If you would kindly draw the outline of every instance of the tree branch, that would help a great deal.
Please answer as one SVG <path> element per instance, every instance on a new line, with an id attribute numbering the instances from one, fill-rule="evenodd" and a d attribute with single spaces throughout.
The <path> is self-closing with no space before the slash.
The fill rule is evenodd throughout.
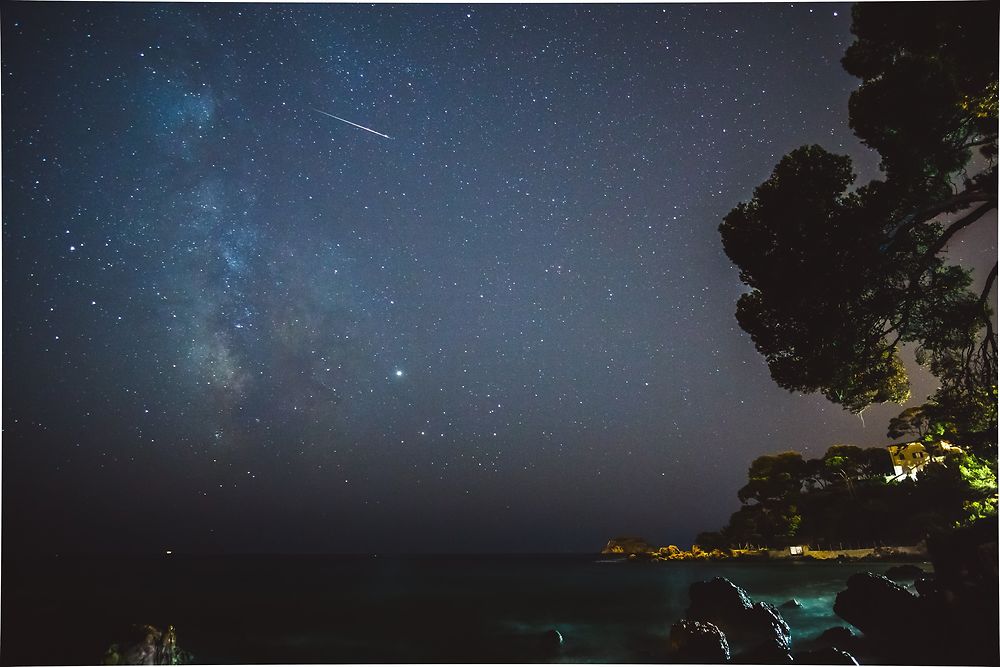
<path id="1" fill-rule="evenodd" d="M 998 266 L 996 262 L 988 277 L 978 303 L 978 307 L 985 325 L 986 331 L 981 345 L 979 354 L 983 360 L 983 369 L 988 381 L 996 376 L 997 342 L 988 310 L 986 306 L 989 295 L 997 278 Z"/>
<path id="2" fill-rule="evenodd" d="M 996 338 L 986 305 L 987 300 L 997 277 L 997 264 L 995 263 L 988 277 L 977 303 L 978 316 L 984 324 L 985 332 L 981 342 L 974 340 L 961 352 L 961 356 L 964 370 L 961 374 L 959 380 L 968 392 L 974 392 L 977 385 L 990 382 L 996 377 Z"/>
<path id="3" fill-rule="evenodd" d="M 909 280 L 901 306 L 911 299 L 917 291 L 921 277 L 933 259 L 947 244 L 958 231 L 974 223 L 986 213 L 996 207 L 996 201 L 991 196 L 987 201 L 969 213 L 952 223 L 923 255 L 920 259 L 916 269 L 910 273 Z M 910 318 L 910 309 L 904 306 L 902 316 L 899 321 L 894 327 L 897 333 L 896 338 L 889 347 L 893 348 L 900 340 L 904 334 Z M 992 284 L 996 277 L 996 267 L 995 266 L 987 285 Z"/>
<path id="4" fill-rule="evenodd" d="M 950 239 L 959 231 L 975 222 L 987 212 L 996 207 L 996 202 L 992 198 L 958 220 L 951 223 L 934 244 L 927 251 L 921 261 L 921 268 L 920 273 L 922 273 L 930 259 L 943 249 Z"/>
<path id="5" fill-rule="evenodd" d="M 969 142 L 962 145 L 960 149 L 966 149 L 986 145 L 993 143 L 997 141 L 997 136 L 993 134 L 993 136 L 976 141 Z"/>
<path id="6" fill-rule="evenodd" d="M 986 304 L 990 292 L 997 278 L 998 268 L 998 263 L 995 263 L 987 279 L 978 302 L 978 309 L 982 310 Z"/>
<path id="7" fill-rule="evenodd" d="M 994 193 L 985 190 L 976 189 L 965 191 L 931 206 L 905 216 L 890 234 L 893 238 L 915 226 L 932 219 L 940 214 L 964 208 L 976 202 L 987 202 L 994 199 Z"/>

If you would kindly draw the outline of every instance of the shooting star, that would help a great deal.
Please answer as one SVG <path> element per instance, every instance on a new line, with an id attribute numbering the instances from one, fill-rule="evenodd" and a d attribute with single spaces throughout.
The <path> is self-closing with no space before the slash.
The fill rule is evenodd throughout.
<path id="1" fill-rule="evenodd" d="M 315 111 L 340 121 L 374 134 L 389 139 L 393 138 L 388 135 L 376 131 L 353 122 L 336 116 L 327 112 L 315 108 L 311 108 Z"/>

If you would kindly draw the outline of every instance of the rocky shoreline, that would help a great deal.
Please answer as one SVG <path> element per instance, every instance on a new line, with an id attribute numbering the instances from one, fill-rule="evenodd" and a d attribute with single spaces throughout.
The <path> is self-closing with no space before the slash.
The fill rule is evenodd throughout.
<path id="1" fill-rule="evenodd" d="M 914 565 L 901 565 L 887 569 L 886 576 L 865 571 L 849 577 L 834 603 L 833 612 L 851 626 L 830 627 L 810 644 L 792 650 L 792 638 L 788 625 L 775 605 L 753 601 L 741 587 L 720 577 L 690 585 L 690 604 L 683 618 L 671 624 L 669 661 L 685 663 L 758 663 L 960 665 L 1000 664 L 1000 643 L 998 639 L 998 572 L 997 519 L 993 517 L 969 527 L 930 537 L 927 550 L 935 571 L 931 574 Z M 718 559 L 709 552 L 683 552 L 667 547 L 667 560 Z M 608 548 L 640 547 L 636 540 L 609 544 Z M 917 595 L 894 581 L 913 581 Z M 791 599 L 780 608 L 793 610 L 798 604 Z M 641 555 L 663 551 L 635 551 L 636 560 Z"/>
<path id="2" fill-rule="evenodd" d="M 807 546 L 778 549 L 703 549 L 698 545 L 692 545 L 690 549 L 684 550 L 674 545 L 654 547 L 641 538 L 631 537 L 611 538 L 601 552 L 602 555 L 619 555 L 633 561 L 653 562 L 670 561 L 713 561 L 737 559 L 748 562 L 787 561 L 791 560 L 837 562 L 909 562 L 926 560 L 929 554 L 926 545 L 904 546 L 883 546 L 854 549 L 813 549 Z"/>
<path id="3" fill-rule="evenodd" d="M 989 643 L 961 644 L 958 619 L 935 593 L 935 579 L 924 577 L 918 580 L 919 596 L 884 576 L 864 571 L 849 578 L 845 590 L 837 595 L 833 611 L 851 626 L 831 626 L 815 640 L 793 648 L 792 633 L 780 610 L 798 606 L 794 599 L 782 604 L 780 609 L 769 603 L 755 601 L 740 587 L 722 576 L 692 584 L 689 591 L 690 604 L 683 617 L 670 626 L 668 661 L 676 663 L 707 663 L 776 664 L 793 663 L 838 665 L 879 664 L 995 664 L 995 649 L 991 660 Z M 926 626 L 930 618 L 935 628 L 918 642 L 905 640 Z"/>
<path id="4" fill-rule="evenodd" d="M 918 598 L 881 575 L 862 573 L 848 579 L 848 588 L 837 596 L 834 612 L 862 631 L 859 635 L 846 626 L 832 626 L 814 641 L 793 651 L 792 634 L 779 609 L 769 603 L 753 601 L 743 589 L 727 579 L 719 577 L 693 584 L 690 589 L 690 604 L 683 618 L 672 625 L 670 631 L 670 660 L 684 663 L 756 663 L 779 664 L 793 662 L 809 664 L 854 665 L 869 661 L 883 663 L 898 654 L 893 642 L 887 646 L 886 639 L 895 637 L 899 625 L 916 622 L 914 602 Z M 781 608 L 794 608 L 795 602 L 791 600 Z"/>

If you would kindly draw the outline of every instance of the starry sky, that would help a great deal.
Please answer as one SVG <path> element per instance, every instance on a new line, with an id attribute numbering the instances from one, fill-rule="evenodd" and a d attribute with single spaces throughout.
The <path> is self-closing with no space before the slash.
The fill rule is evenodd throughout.
<path id="1" fill-rule="evenodd" d="M 878 158 L 858 143 L 847 126 L 847 97 L 858 84 L 838 63 L 851 38 L 849 5 L 311 5 L 22 3 L 2 11 L 3 279 L 3 544 L 10 551 L 385 552 L 594 552 L 612 535 L 636 534 L 658 544 L 689 544 L 697 532 L 725 524 L 753 457 L 792 448 L 814 457 L 835 443 L 886 445 L 885 425 L 900 407 L 871 408 L 861 419 L 820 398 L 779 389 L 733 315 L 743 287 L 721 247 L 717 226 L 790 149 L 812 142 L 854 157 L 863 180 L 876 176 Z M 960 260 L 993 264 L 995 235 L 952 243 Z M 934 390 L 933 379 L 917 376 L 915 399 Z"/>

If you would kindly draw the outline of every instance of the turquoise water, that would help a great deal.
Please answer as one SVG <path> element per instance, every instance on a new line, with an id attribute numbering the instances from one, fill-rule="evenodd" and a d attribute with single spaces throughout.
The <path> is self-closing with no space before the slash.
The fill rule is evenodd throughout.
<path id="1" fill-rule="evenodd" d="M 120 628 L 131 623 L 174 624 L 180 645 L 202 662 L 224 663 L 283 662 L 648 662 L 665 660 L 670 625 L 684 616 L 690 583 L 723 575 L 747 590 L 752 598 L 780 605 L 793 596 L 803 607 L 781 611 L 792 630 L 794 649 L 803 648 L 827 627 L 846 624 L 832 613 L 833 600 L 851 574 L 860 571 L 884 572 L 891 564 L 783 563 L 615 563 L 593 556 L 391 558 L 353 557 L 190 557 L 176 556 L 140 559 L 72 559 L 4 565 L 4 639 L 1 656 L 4 663 L 76 664 L 97 662 Z M 540 644 L 539 635 L 555 628 L 565 637 L 561 652 L 549 652 Z"/>
<path id="2" fill-rule="evenodd" d="M 802 605 L 798 608 L 780 610 L 792 631 L 793 649 L 805 648 L 825 630 L 833 626 L 847 624 L 833 613 L 834 600 L 851 574 L 863 571 L 882 573 L 894 564 L 864 563 L 854 564 L 790 562 L 786 563 L 603 563 L 599 561 L 573 565 L 557 575 L 550 574 L 544 585 L 554 592 L 548 603 L 534 606 L 531 614 L 519 609 L 516 618 L 504 620 L 505 626 L 518 633 L 537 634 L 551 627 L 559 630 L 565 639 L 563 654 L 554 661 L 573 662 L 641 661 L 659 656 L 668 642 L 670 624 L 682 618 L 689 603 L 688 590 L 692 583 L 721 575 L 743 587 L 754 600 L 768 602 L 778 607 L 793 597 Z M 557 599 L 560 594 L 570 597 L 579 590 L 585 577 L 586 600 L 579 605 L 562 604 Z M 904 582 L 912 593 L 912 582 Z M 918 564 L 930 571 L 930 564 Z"/>

